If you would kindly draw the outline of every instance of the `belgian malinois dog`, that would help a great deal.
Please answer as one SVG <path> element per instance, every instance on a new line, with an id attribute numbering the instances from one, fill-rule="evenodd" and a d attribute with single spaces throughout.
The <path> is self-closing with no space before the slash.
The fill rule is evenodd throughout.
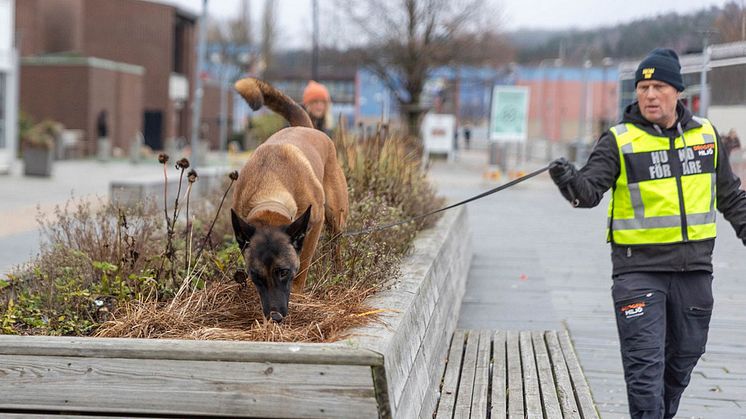
<path id="1" fill-rule="evenodd" d="M 295 294 L 304 291 L 309 266 L 325 223 L 332 236 L 343 230 L 349 209 L 347 184 L 332 141 L 325 133 L 314 129 L 307 113 L 291 99 L 263 81 L 251 78 L 236 81 L 235 88 L 253 110 L 257 110 L 264 104 L 287 120 L 291 126 L 276 133 L 259 146 L 242 168 L 233 193 L 232 223 L 236 239 L 243 253 L 248 274 L 260 295 L 264 316 L 280 323 L 287 314 L 291 287 Z M 332 250 L 337 268 L 341 268 L 341 255 L 338 247 L 334 246 Z"/>

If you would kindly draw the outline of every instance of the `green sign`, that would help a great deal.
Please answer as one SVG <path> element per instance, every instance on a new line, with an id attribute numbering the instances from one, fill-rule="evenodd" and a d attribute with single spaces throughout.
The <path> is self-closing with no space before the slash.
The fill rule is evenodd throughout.
<path id="1" fill-rule="evenodd" d="M 529 88 L 525 86 L 494 86 L 492 96 L 490 120 L 490 140 L 495 141 L 526 141 L 527 135 Z"/>

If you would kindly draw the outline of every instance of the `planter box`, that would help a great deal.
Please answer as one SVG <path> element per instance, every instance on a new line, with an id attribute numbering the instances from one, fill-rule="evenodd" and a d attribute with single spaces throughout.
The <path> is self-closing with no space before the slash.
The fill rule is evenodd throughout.
<path id="1" fill-rule="evenodd" d="M 51 176 L 54 154 L 54 149 L 41 148 L 35 147 L 27 147 L 23 150 L 24 170 L 24 174 L 31 176 L 43 176 L 47 177 Z"/>
<path id="2" fill-rule="evenodd" d="M 258 343 L 244 342 L 0 336 L 0 412 L 66 414 L 146 415 L 152 417 L 167 415 L 209 415 L 255 417 L 300 417 L 413 418 L 430 416 L 437 401 L 437 389 L 444 370 L 449 339 L 455 328 L 471 257 L 470 239 L 465 209 L 459 209 L 445 214 L 436 227 L 420 234 L 411 255 L 403 261 L 401 278 L 391 287 L 373 297 L 372 306 L 385 310 L 380 321 L 368 327 L 355 330 L 353 338 L 331 344 Z"/>

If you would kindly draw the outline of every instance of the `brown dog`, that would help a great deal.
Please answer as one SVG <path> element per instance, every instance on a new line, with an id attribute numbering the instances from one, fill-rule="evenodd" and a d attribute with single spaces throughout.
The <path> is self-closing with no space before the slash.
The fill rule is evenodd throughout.
<path id="1" fill-rule="evenodd" d="M 242 168 L 233 193 L 232 223 L 235 235 L 243 254 L 248 272 L 260 295 L 264 316 L 279 322 L 287 315 L 291 283 L 293 292 L 301 292 L 305 287 L 308 269 L 315 251 L 324 223 L 334 236 L 342 231 L 349 209 L 346 179 L 337 159 L 335 146 L 327 135 L 313 128 L 306 112 L 291 99 L 261 80 L 249 78 L 237 81 L 235 88 L 253 109 L 257 110 L 264 104 L 290 122 L 291 127 L 283 129 L 272 136 L 256 150 Z M 336 265 L 342 265 L 339 250 L 336 246 L 333 250 Z"/>

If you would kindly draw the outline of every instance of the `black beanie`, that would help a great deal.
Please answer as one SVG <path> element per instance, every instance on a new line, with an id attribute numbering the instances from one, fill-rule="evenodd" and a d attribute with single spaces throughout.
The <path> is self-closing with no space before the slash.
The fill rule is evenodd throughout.
<path id="1" fill-rule="evenodd" d="M 652 51 L 642 60 L 637 69 L 635 75 L 635 87 L 641 80 L 656 80 L 665 82 L 677 89 L 680 93 L 685 88 L 681 73 L 681 68 L 677 53 L 671 49 L 663 48 L 657 48 Z"/>

